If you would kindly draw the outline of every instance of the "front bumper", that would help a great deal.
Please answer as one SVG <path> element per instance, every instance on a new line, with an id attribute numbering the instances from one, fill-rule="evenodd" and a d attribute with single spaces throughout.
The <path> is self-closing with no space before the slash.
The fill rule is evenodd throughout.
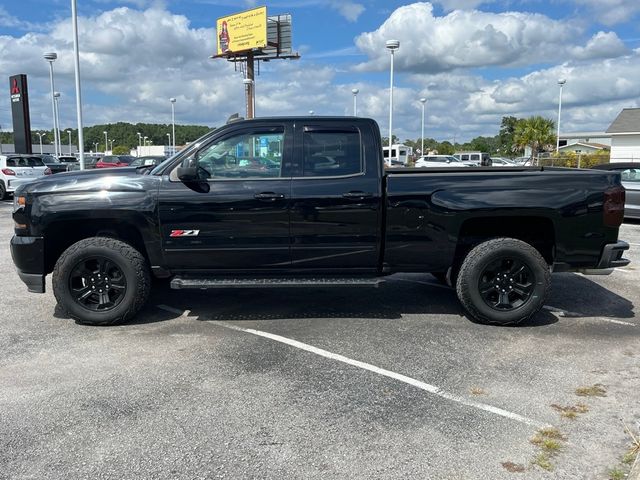
<path id="1" fill-rule="evenodd" d="M 45 293 L 45 287 L 44 249 L 44 239 L 41 237 L 17 236 L 13 236 L 10 243 L 12 258 L 20 278 L 27 286 L 29 291 L 35 293 Z"/>

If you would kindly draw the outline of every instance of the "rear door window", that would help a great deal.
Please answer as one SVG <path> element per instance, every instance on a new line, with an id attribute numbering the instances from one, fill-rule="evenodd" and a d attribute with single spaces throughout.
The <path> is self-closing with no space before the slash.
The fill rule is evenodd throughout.
<path id="1" fill-rule="evenodd" d="M 640 183 L 640 165 L 638 169 L 629 168 L 631 169 L 626 169 L 622 171 L 621 176 L 622 181 L 627 182 L 635 182 Z"/>
<path id="2" fill-rule="evenodd" d="M 476 161 L 480 160 L 480 155 L 476 154 L 472 154 L 471 153 L 470 158 L 472 161 Z"/>
<path id="3" fill-rule="evenodd" d="M 461 160 L 464 161 L 468 161 L 469 159 L 469 155 L 468 155 L 464 154 L 466 155 L 461 155 Z"/>
<path id="4" fill-rule="evenodd" d="M 337 129 L 305 127 L 303 134 L 303 177 L 342 176 L 358 174 L 363 172 L 360 134 L 357 129 Z"/>

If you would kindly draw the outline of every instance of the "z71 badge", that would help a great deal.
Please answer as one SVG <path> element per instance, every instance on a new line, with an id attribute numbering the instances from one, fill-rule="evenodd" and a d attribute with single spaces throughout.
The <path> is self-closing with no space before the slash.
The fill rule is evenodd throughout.
<path id="1" fill-rule="evenodd" d="M 198 230 L 172 230 L 170 234 L 170 237 L 193 237 L 198 236 L 200 231 Z"/>

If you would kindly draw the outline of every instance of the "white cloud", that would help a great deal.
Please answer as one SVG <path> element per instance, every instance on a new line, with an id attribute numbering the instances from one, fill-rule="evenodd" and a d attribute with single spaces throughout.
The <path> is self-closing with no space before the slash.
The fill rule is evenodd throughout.
<path id="1" fill-rule="evenodd" d="M 604 129 L 622 107 L 637 105 L 640 97 L 640 83 L 635 80 L 640 74 L 640 49 L 622 57 L 588 63 L 569 63 L 534 72 L 525 76 L 492 83 L 469 95 L 466 111 L 475 115 L 507 115 L 526 116 L 535 113 L 542 113 L 554 119 L 558 100 L 558 90 L 557 80 L 563 78 L 568 80 L 563 90 L 563 109 L 570 125 L 582 128 L 596 125 Z"/>
<path id="2" fill-rule="evenodd" d="M 362 4 L 358 3 L 348 0 L 331 0 L 329 2 L 330 6 L 338 11 L 340 15 L 341 15 L 349 21 L 353 22 L 357 21 L 358 17 L 364 12 L 365 8 Z"/>
<path id="3" fill-rule="evenodd" d="M 585 59 L 608 58 L 613 58 L 628 53 L 628 50 L 620 38 L 613 32 L 604 32 L 600 31 L 591 38 L 584 47 L 578 46 L 569 49 L 573 57 L 581 60 Z"/>
<path id="4" fill-rule="evenodd" d="M 619 23 L 631 22 L 640 12 L 640 2 L 637 0 L 574 0 L 578 5 L 587 9 L 592 14 L 597 15 L 593 20 L 606 25 L 613 25 Z"/>
<path id="5" fill-rule="evenodd" d="M 498 66 L 516 66 L 563 61 L 574 57 L 582 59 L 616 56 L 625 52 L 624 46 L 615 33 L 598 32 L 584 47 L 579 43 L 584 31 L 575 23 L 555 20 L 540 14 L 516 12 L 495 13 L 475 11 L 455 11 L 443 16 L 435 16 L 431 3 L 415 3 L 398 8 L 376 31 L 363 33 L 356 38 L 356 44 L 361 51 L 369 56 L 369 60 L 355 67 L 360 71 L 388 69 L 389 54 L 384 48 L 387 39 L 400 39 L 401 46 L 395 57 L 395 63 L 400 70 L 404 70 L 434 73 L 462 68 L 470 68 Z"/>

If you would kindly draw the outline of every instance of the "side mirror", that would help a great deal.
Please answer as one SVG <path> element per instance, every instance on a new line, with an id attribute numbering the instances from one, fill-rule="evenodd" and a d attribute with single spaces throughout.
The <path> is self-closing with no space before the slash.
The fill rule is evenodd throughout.
<path id="1" fill-rule="evenodd" d="M 186 167 L 178 167 L 177 172 L 177 176 L 179 180 L 186 183 L 189 182 L 194 182 L 199 180 L 197 173 L 197 167 L 193 166 Z"/>
<path id="2" fill-rule="evenodd" d="M 451 163 L 451 160 L 449 159 L 447 159 L 446 163 Z"/>

